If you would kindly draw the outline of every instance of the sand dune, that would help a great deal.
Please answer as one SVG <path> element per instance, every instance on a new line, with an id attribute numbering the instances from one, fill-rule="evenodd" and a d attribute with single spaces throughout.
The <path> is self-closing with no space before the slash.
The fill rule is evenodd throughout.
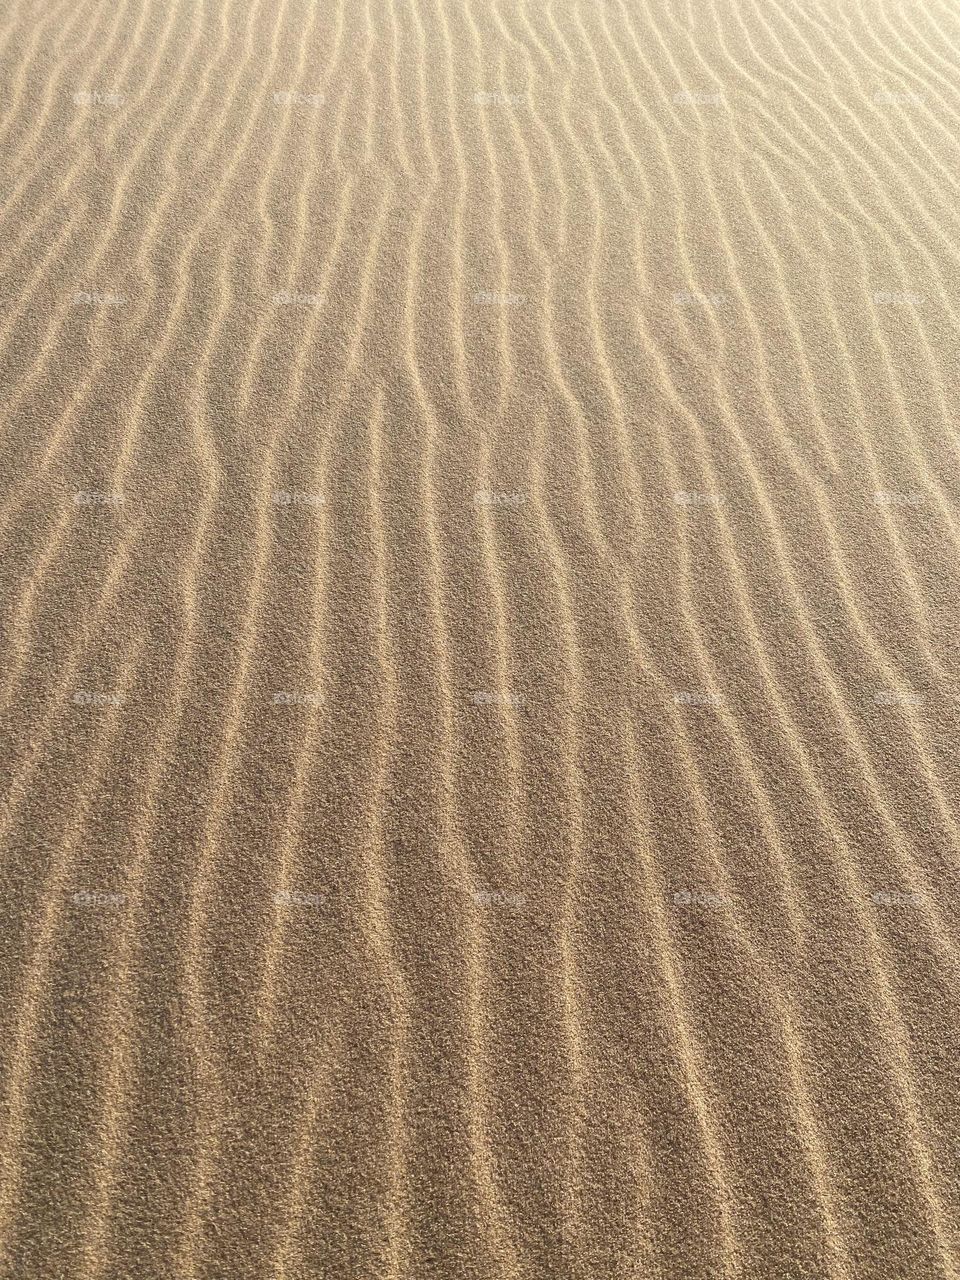
<path id="1" fill-rule="evenodd" d="M 960 1276 L 960 925 L 958 300 L 960 15 L 946 0 L 361 0 L 11 1 L 0 15 L 2 588 L 0 879 L 0 1273 L 12 1277 L 373 1280 L 705 1277 L 927 1280 Z"/>

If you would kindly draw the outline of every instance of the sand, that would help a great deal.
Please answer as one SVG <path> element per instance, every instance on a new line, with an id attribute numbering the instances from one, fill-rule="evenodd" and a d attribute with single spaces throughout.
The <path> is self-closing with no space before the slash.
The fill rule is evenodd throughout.
<path id="1" fill-rule="evenodd" d="M 85 1280 L 650 1280 L 679 1278 L 917 1280 L 960 1276 L 960 989 L 958 981 L 960 598 L 958 275 L 960 260 L 960 10 L 946 0 L 9 0 L 0 14 L 0 436 L 0 752 L 0 1275 Z"/>

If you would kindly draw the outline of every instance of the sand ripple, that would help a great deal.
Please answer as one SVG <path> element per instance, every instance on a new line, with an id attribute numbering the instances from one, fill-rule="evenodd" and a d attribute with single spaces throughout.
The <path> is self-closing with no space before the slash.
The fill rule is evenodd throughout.
<path id="1" fill-rule="evenodd" d="M 724 1277 L 946 1278 L 960 1276 L 957 714 L 960 575 L 958 13 L 942 0 L 678 0 L 223 0 L 206 6 L 181 0 L 12 0 L 0 17 L 1 270 L 0 743 L 6 784 L 0 806 L 0 1271 L 12 1277 L 483 1278 Z"/>

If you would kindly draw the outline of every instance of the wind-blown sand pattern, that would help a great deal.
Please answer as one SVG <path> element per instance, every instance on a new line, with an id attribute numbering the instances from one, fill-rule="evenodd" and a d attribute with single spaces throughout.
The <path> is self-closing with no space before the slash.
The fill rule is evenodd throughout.
<path id="1" fill-rule="evenodd" d="M 3 805 L 0 809 L 0 1276 L 81 1280 L 418 1280 L 960 1277 L 960 928 L 958 924 L 960 633 L 960 9 L 946 0 L 9 0 L 0 15 L 0 361 Z"/>

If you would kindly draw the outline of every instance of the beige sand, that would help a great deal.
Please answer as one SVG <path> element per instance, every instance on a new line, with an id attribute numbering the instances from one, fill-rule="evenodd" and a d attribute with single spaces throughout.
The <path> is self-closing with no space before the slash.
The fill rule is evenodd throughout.
<path id="1" fill-rule="evenodd" d="M 0 13 L 2 557 L 0 988 L 0 1240 L 3 1277 L 84 1280 L 405 1280 L 958 1277 L 960 1270 L 958 811 L 960 10 L 947 0 L 8 0 Z"/>

